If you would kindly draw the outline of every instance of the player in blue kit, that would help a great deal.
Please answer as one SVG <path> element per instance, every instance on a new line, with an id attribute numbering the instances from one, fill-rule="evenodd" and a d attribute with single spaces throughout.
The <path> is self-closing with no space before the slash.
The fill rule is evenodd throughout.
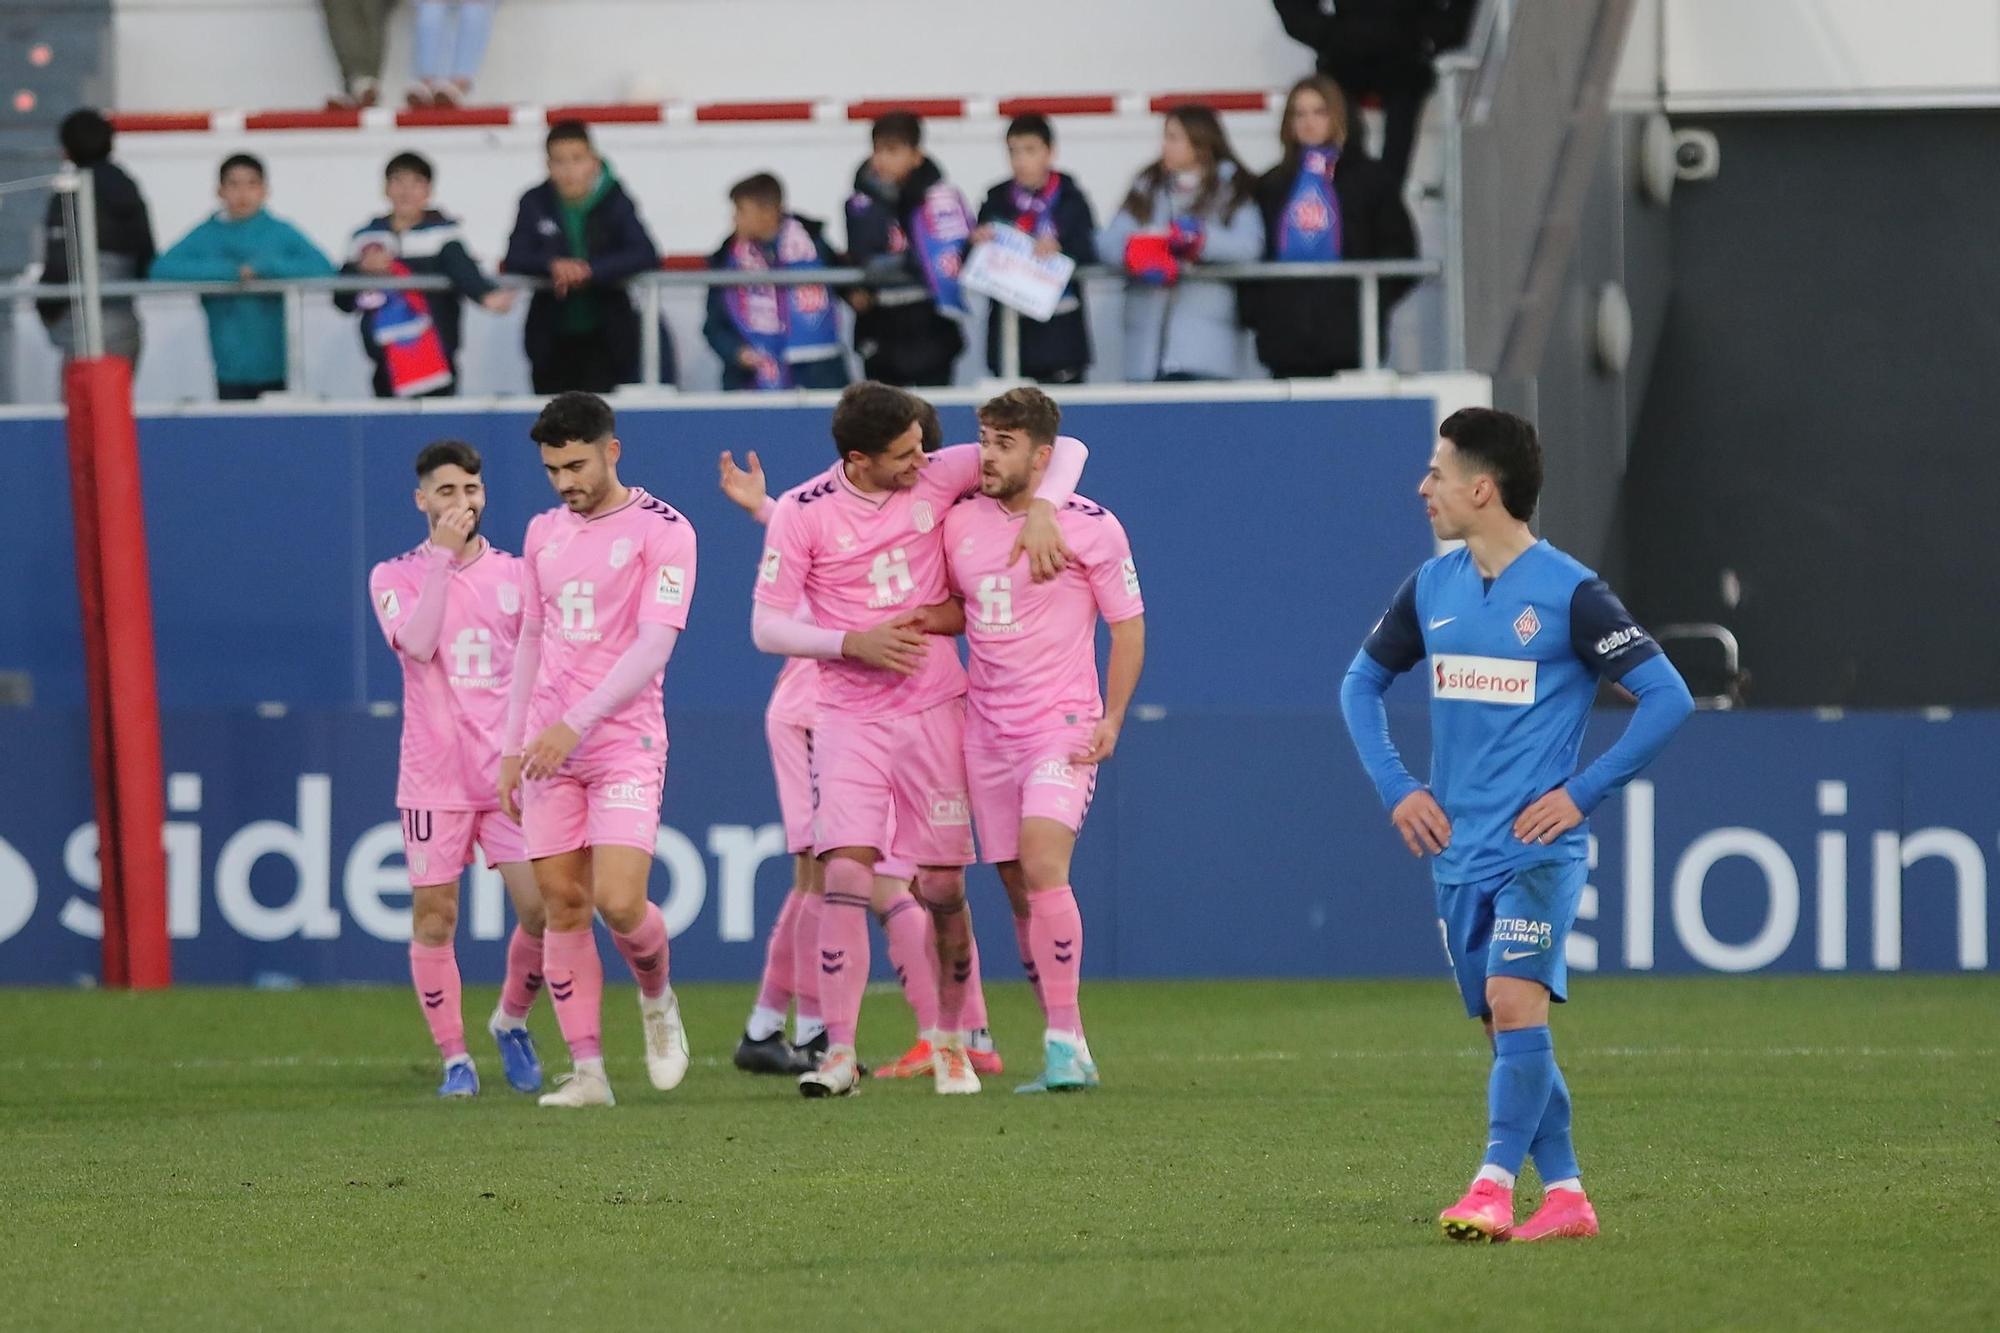
<path id="1" fill-rule="evenodd" d="M 1432 855 L 1437 909 L 1454 975 L 1469 1015 L 1483 1020 L 1493 1044 L 1486 1157 L 1466 1196 L 1439 1217 L 1446 1236 L 1459 1241 L 1595 1236 L 1598 1221 L 1582 1186 L 1572 1142 L 1569 1094 L 1554 1058 L 1549 1003 L 1566 1000 L 1565 946 L 1586 875 L 1587 815 L 1656 756 L 1694 707 L 1688 689 L 1656 644 L 1594 573 L 1529 530 L 1542 483 L 1542 452 L 1532 424 L 1507 412 L 1471 407 L 1447 417 L 1420 490 L 1435 536 L 1465 545 L 1428 561 L 1404 583 L 1349 668 L 1341 690 L 1342 712 L 1361 760 L 1412 855 Z M 1429 787 L 1408 772 L 1390 736 L 1382 696 L 1395 677 L 1429 658 L 1433 747 Z M 1619 741 L 1579 772 L 1579 746 L 1600 678 L 1614 681 L 1636 696 L 1638 706 Z M 1531 1154 L 1545 1188 L 1542 1207 L 1518 1229 L 1513 1224 L 1514 1177 Z"/>

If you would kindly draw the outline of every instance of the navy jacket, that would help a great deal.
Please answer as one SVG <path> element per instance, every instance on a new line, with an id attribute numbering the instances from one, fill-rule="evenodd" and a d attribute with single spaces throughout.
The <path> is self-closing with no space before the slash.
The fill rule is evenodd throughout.
<path id="1" fill-rule="evenodd" d="M 1020 322 L 1021 373 L 1032 379 L 1059 380 L 1078 378 L 1093 359 L 1081 286 L 1073 280 L 1055 314 L 1045 323 L 1023 317 Z M 1063 173 L 1050 213 L 1062 252 L 1081 266 L 1098 263 L 1097 230 L 1091 204 L 1073 178 Z M 1017 217 L 1011 198 L 1012 180 L 992 186 L 978 211 L 977 223 L 999 226 L 1015 226 Z M 988 314 L 987 361 L 992 374 L 1000 374 L 999 308 L 996 302 Z"/>
<path id="2" fill-rule="evenodd" d="M 913 221 L 928 189 L 943 179 L 940 169 L 927 157 L 900 187 L 892 189 L 874 175 L 864 160 L 855 176 L 854 191 L 846 206 L 848 250 L 852 264 L 880 275 L 893 274 L 902 281 L 873 289 L 873 305 L 855 319 L 856 351 L 866 360 L 870 374 L 893 383 L 949 382 L 952 364 L 965 345 L 957 322 L 941 314 L 931 297 L 913 244 L 901 253 L 891 251 L 891 226 L 900 226 L 907 240 L 914 232 Z"/>
<path id="3" fill-rule="evenodd" d="M 639 381 L 639 311 L 622 286 L 623 280 L 659 267 L 659 252 L 640 218 L 637 205 L 615 179 L 585 220 L 586 254 L 572 256 L 561 220 L 561 206 L 552 181 L 544 181 L 522 195 L 503 266 L 507 273 L 547 277 L 555 260 L 581 257 L 590 263 L 593 275 L 592 292 L 600 304 L 604 331 L 619 384 Z M 524 342 L 530 362 L 539 366 L 551 358 L 560 327 L 560 302 L 551 290 L 536 291 L 526 319 Z M 672 382 L 672 352 L 662 333 L 662 382 Z"/>

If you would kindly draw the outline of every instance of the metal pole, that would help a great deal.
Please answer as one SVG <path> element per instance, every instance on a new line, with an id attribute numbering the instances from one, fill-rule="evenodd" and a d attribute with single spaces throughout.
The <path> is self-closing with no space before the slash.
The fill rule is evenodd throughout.
<path id="1" fill-rule="evenodd" d="M 1440 96 L 1445 116 L 1444 143 L 1445 171 L 1443 189 L 1445 240 L 1444 270 L 1442 277 L 1445 320 L 1445 357 L 1447 370 L 1465 370 L 1468 363 L 1466 272 L 1464 218 L 1466 203 L 1461 69 L 1455 57 L 1440 62 Z"/>
<path id="2" fill-rule="evenodd" d="M 81 291 L 81 321 L 79 345 L 84 358 L 99 358 L 105 354 L 96 208 L 93 169 L 84 169 L 77 173 L 75 192 L 77 227 L 76 271 Z"/>
<path id="3" fill-rule="evenodd" d="M 286 353 L 286 392 L 299 396 L 307 391 L 307 362 L 305 340 L 305 307 L 303 290 L 296 286 L 287 286 L 282 295 L 287 342 Z"/>
<path id="4" fill-rule="evenodd" d="M 1379 370 L 1381 360 L 1379 279 L 1372 271 L 1361 275 L 1361 346 L 1362 368 L 1368 371 Z"/>
<path id="5" fill-rule="evenodd" d="M 1020 360 L 1020 314 L 1016 309 L 1003 304 L 1000 313 L 1001 346 L 1000 351 L 1000 374 L 1003 379 L 1012 381 L 1021 379 Z"/>
<path id="6" fill-rule="evenodd" d="M 655 387 L 661 385 L 661 352 L 660 319 L 662 308 L 662 296 L 660 284 L 649 277 L 642 281 L 641 382 L 644 386 Z"/>

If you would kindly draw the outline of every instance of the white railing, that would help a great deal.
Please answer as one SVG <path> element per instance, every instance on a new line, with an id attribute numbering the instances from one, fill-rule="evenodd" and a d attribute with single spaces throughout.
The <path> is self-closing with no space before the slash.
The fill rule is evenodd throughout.
<path id="1" fill-rule="evenodd" d="M 298 395 L 311 392 L 305 325 L 308 297 L 388 290 L 450 291 L 449 280 L 437 276 L 383 277 L 355 275 L 239 281 L 124 281 L 87 283 L 81 273 L 77 282 L 62 285 L 16 284 L 0 286 L 0 301 L 77 300 L 84 285 L 93 286 L 102 299 L 142 299 L 173 296 L 274 296 L 284 302 L 287 332 L 287 390 Z M 1446 267 L 1436 259 L 1320 262 L 1270 262 L 1188 265 L 1183 280 L 1259 281 L 1344 280 L 1359 283 L 1358 331 L 1362 370 L 1381 368 L 1381 282 L 1443 277 Z M 824 285 L 837 288 L 908 285 L 908 277 L 871 275 L 858 267 L 759 271 L 723 270 L 665 270 L 638 275 L 625 284 L 639 308 L 641 336 L 641 385 L 657 386 L 662 383 L 660 334 L 663 294 L 668 290 L 754 285 Z M 1000 368 L 1003 379 L 1019 379 L 1019 314 L 1003 305 L 1000 310 Z M 502 274 L 492 279 L 501 285 L 528 290 L 545 289 L 547 280 Z M 1077 279 L 1122 277 L 1122 270 L 1110 265 L 1080 266 Z"/>

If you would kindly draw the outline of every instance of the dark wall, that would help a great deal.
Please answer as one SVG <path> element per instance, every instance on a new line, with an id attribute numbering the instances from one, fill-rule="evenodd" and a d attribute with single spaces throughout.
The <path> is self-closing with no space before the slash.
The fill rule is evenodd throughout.
<path id="1" fill-rule="evenodd" d="M 1677 186 L 1671 205 L 1673 287 L 1665 329 L 1630 456 L 1623 509 L 1627 552 L 1623 590 L 1643 620 L 1716 620 L 1738 633 L 1756 704 L 1885 706 L 2000 704 L 2000 573 L 1993 550 L 2000 387 L 2000 252 L 1993 240 L 2000 190 L 1994 167 L 2000 112 L 1717 116 L 1679 121 L 1715 132 L 1721 146 L 1719 177 Z"/>

